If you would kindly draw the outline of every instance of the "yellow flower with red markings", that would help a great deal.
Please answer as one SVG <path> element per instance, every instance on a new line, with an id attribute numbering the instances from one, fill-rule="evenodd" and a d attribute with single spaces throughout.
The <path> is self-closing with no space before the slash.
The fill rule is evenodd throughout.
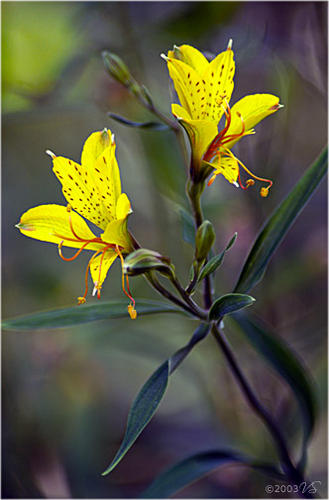
<path id="1" fill-rule="evenodd" d="M 254 126 L 266 117 L 275 112 L 281 107 L 278 97 L 270 94 L 259 94 L 249 95 L 241 99 L 231 109 L 229 104 L 234 87 L 235 62 L 232 47 L 232 40 L 230 40 L 227 49 L 216 56 L 210 63 L 201 52 L 189 45 L 184 45 L 176 47 L 166 55 L 162 54 L 167 63 L 170 76 L 173 81 L 180 104 L 172 104 L 172 112 L 186 130 L 190 141 L 192 152 L 192 166 L 195 171 L 200 171 L 201 167 L 206 165 L 212 167 L 214 171 L 208 185 L 212 183 L 216 176 L 221 174 L 231 183 L 244 189 L 255 183 L 253 179 L 269 183 L 260 190 L 261 196 L 267 196 L 272 181 L 257 176 L 249 171 L 241 161 L 232 153 L 231 149 L 242 137 L 255 133 Z M 244 186 L 241 180 L 239 166 L 243 168 L 252 178 L 247 180 Z M 217 128 L 223 116 L 225 121 L 222 131 Z"/>
<path id="2" fill-rule="evenodd" d="M 78 257 L 83 250 L 90 250 L 94 252 L 87 265 L 85 276 L 85 291 L 83 296 L 78 298 L 78 304 L 85 303 L 88 290 L 88 276 L 90 271 L 94 286 L 93 294 L 99 298 L 102 285 L 113 262 L 119 257 L 123 268 L 123 254 L 129 254 L 133 249 L 132 241 L 127 228 L 127 218 L 132 211 L 130 202 L 126 194 L 122 193 L 119 168 L 116 159 L 114 137 L 109 130 L 105 130 L 92 133 L 85 142 L 81 157 L 81 164 L 47 151 L 53 161 L 53 170 L 62 185 L 62 191 L 68 203 L 67 206 L 53 204 L 41 205 L 30 209 L 22 215 L 20 221 L 17 226 L 23 235 L 43 241 L 57 244 L 60 257 L 66 261 L 72 261 Z M 128 278 L 122 271 L 122 285 L 124 293 L 130 298 L 131 302 L 128 307 L 128 311 L 132 319 L 136 318 L 135 302 L 131 295 L 129 288 Z M 64 246 L 79 249 L 72 257 L 65 257 L 61 251 Z M 100 228 L 102 232 L 98 236 L 93 233 L 84 219 L 88 220 Z"/>

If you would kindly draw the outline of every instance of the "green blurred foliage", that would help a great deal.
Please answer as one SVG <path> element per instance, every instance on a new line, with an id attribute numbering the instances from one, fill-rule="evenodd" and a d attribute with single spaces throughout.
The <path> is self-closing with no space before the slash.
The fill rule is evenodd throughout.
<path id="1" fill-rule="evenodd" d="M 77 11 L 77 7 L 73 4 L 52 2 L 48 2 L 41 5 L 37 2 L 2 2 L 2 9 L 3 22 L 2 31 L 2 96 L 4 109 L 12 112 L 30 108 L 32 104 L 29 98 L 37 97 L 40 99 L 42 95 L 52 90 L 58 76 L 83 42 L 73 18 Z"/>

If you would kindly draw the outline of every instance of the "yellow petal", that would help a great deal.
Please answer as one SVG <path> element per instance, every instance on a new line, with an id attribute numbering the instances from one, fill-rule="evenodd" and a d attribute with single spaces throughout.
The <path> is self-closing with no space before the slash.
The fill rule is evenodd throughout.
<path id="1" fill-rule="evenodd" d="M 132 214 L 131 204 L 128 198 L 128 196 L 124 193 L 122 193 L 119 197 L 117 202 L 116 209 L 116 218 L 119 219 L 123 219 L 127 217 L 131 212 Z"/>
<path id="2" fill-rule="evenodd" d="M 237 102 L 231 109 L 231 123 L 226 135 L 241 134 L 242 126 L 242 122 L 239 113 L 243 119 L 245 126 L 245 136 L 249 133 L 253 133 L 252 128 L 262 120 L 271 114 L 275 113 L 280 107 L 279 102 L 279 98 L 270 94 L 255 94 L 246 96 Z M 240 139 L 241 138 L 235 138 L 224 146 L 230 149 Z"/>
<path id="3" fill-rule="evenodd" d="M 221 104 L 225 105 L 225 102 L 229 103 L 233 91 L 234 85 L 233 81 L 235 69 L 234 55 L 232 49 L 227 49 L 227 50 L 219 54 L 209 63 L 203 76 L 203 79 L 206 83 L 206 106 L 204 118 L 211 119 L 218 123 L 223 115 L 224 111 Z"/>
<path id="4" fill-rule="evenodd" d="M 117 201 L 121 193 L 121 186 L 119 168 L 115 156 L 115 144 L 113 144 L 108 148 L 104 149 L 102 153 L 92 165 L 86 167 L 90 173 L 95 183 L 97 192 L 98 193 L 100 205 L 107 215 L 106 220 L 108 222 L 116 218 L 116 207 Z"/>
<path id="5" fill-rule="evenodd" d="M 187 110 L 181 106 L 177 104 L 172 104 L 171 106 L 172 114 L 178 119 L 183 119 L 187 121 L 191 121 L 192 118 Z"/>
<path id="6" fill-rule="evenodd" d="M 106 149 L 111 146 L 112 140 L 112 134 L 110 130 L 105 129 L 102 131 L 97 131 L 91 134 L 86 140 L 84 144 L 81 156 L 81 164 L 88 166 L 92 165 L 98 158 L 103 152 Z"/>
<path id="7" fill-rule="evenodd" d="M 117 200 L 121 192 L 120 174 L 115 155 L 115 147 L 110 131 L 93 133 L 87 140 L 84 146 L 82 154 L 82 166 L 69 159 L 59 156 L 52 155 L 54 173 L 62 184 L 63 194 L 74 210 L 104 230 L 110 221 L 115 219 L 115 213 Z"/>
<path id="8" fill-rule="evenodd" d="M 233 157 L 229 156 L 219 156 L 210 164 L 215 168 L 216 172 L 214 172 L 216 175 L 221 174 L 231 183 L 234 184 L 237 182 L 239 172 L 239 168 L 237 160 Z"/>
<path id="9" fill-rule="evenodd" d="M 209 63 L 205 57 L 200 51 L 193 47 L 189 45 L 184 44 L 176 48 L 176 50 L 170 51 L 168 53 L 168 57 L 176 58 L 182 61 L 190 66 L 201 76 L 202 76 L 206 69 Z"/>
<path id="10" fill-rule="evenodd" d="M 127 217 L 121 219 L 115 220 L 109 223 L 106 228 L 104 232 L 101 236 L 101 239 L 106 243 L 112 244 L 120 246 L 123 250 L 123 252 L 128 252 L 132 251 L 132 246 L 130 237 L 127 228 Z"/>
<path id="11" fill-rule="evenodd" d="M 110 219 L 106 209 L 101 202 L 99 193 L 96 185 L 92 177 L 85 167 L 80 165 L 69 159 L 59 156 L 53 156 L 53 171 L 61 183 L 64 196 L 73 209 L 92 222 L 101 228 L 105 228 Z"/>
<path id="12" fill-rule="evenodd" d="M 193 119 L 202 119 L 205 108 L 205 84 L 202 80 L 202 78 L 194 69 L 194 68 L 179 60 L 172 58 L 168 58 L 168 67 L 169 73 L 173 81 L 179 99 L 181 104 L 188 112 Z"/>
<path id="13" fill-rule="evenodd" d="M 101 287 L 104 281 L 111 266 L 117 257 L 116 251 L 110 249 L 105 252 L 105 254 L 101 254 L 93 259 L 90 266 L 90 270 L 93 282 L 96 287 Z"/>
<path id="14" fill-rule="evenodd" d="M 199 162 L 209 146 L 212 141 L 216 136 L 218 132 L 217 126 L 215 122 L 211 121 L 203 120 L 195 120 L 179 119 L 179 121 L 186 131 L 188 135 L 190 141 L 194 162 Z"/>
<path id="15" fill-rule="evenodd" d="M 84 220 L 76 213 L 72 211 L 68 212 L 66 207 L 53 204 L 36 206 L 29 210 L 22 215 L 20 221 L 17 225 L 22 234 L 35 239 L 58 244 L 64 241 L 63 246 L 76 248 L 80 248 L 86 241 L 80 241 L 75 237 L 77 236 L 84 240 L 89 240 L 96 237 L 89 228 Z M 92 250 L 98 250 L 105 246 L 98 243 L 90 243 L 86 248 Z M 69 218 L 71 216 L 72 226 L 76 235 L 73 234 L 70 225 Z"/>

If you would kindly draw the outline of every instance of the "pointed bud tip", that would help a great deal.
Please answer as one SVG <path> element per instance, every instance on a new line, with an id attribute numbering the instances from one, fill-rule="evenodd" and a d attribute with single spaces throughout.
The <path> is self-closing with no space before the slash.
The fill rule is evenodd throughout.
<path id="1" fill-rule="evenodd" d="M 233 43 L 233 39 L 230 38 L 227 46 L 227 50 L 231 50 L 232 48 Z"/>
<path id="2" fill-rule="evenodd" d="M 164 53 L 161 53 L 160 56 L 162 58 L 166 61 L 170 60 L 169 59 Z"/>
<path id="3" fill-rule="evenodd" d="M 45 152 L 45 153 L 51 157 L 53 159 L 57 158 L 56 157 L 56 156 L 52 151 L 47 149 Z"/>

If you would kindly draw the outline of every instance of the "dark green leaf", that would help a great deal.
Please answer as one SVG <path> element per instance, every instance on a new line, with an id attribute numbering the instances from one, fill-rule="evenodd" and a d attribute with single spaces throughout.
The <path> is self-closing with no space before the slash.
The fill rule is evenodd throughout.
<path id="1" fill-rule="evenodd" d="M 269 331 L 268 327 L 266 327 L 259 322 L 249 318 L 244 314 L 237 314 L 232 317 L 238 324 L 242 332 L 255 349 L 266 359 L 275 371 L 279 373 L 289 385 L 293 391 L 299 403 L 304 425 L 304 441 L 302 453 L 302 460 L 306 459 L 306 449 L 308 441 L 312 433 L 316 419 L 316 406 L 314 385 L 311 378 L 306 369 L 298 359 L 296 355 L 286 343 L 281 338 Z"/>
<path id="2" fill-rule="evenodd" d="M 254 298 L 248 295 L 233 293 L 227 294 L 215 300 L 209 312 L 209 320 L 219 320 L 225 315 L 244 308 L 250 306 L 255 300 Z"/>
<path id="3" fill-rule="evenodd" d="M 31 330 L 67 327 L 89 322 L 107 319 L 128 318 L 127 305 L 127 300 L 118 300 L 116 301 L 111 301 L 72 307 L 63 309 L 56 309 L 18 317 L 4 321 L 2 325 L 4 329 L 17 330 Z M 184 312 L 180 309 L 164 302 L 143 299 L 136 302 L 136 308 L 139 315 L 146 315 L 164 312 Z"/>
<path id="4" fill-rule="evenodd" d="M 326 173 L 327 167 L 327 149 L 325 149 L 318 158 L 305 173 L 286 198 L 276 210 L 265 225 L 254 244 L 245 263 L 234 291 L 243 293 L 247 292 L 255 286 L 261 279 L 265 271 L 269 261 L 276 249 L 294 221 L 315 190 Z"/>
<path id="5" fill-rule="evenodd" d="M 104 471 L 103 476 L 112 471 L 126 454 L 155 413 L 164 395 L 168 383 L 169 377 L 189 353 L 196 344 L 206 336 L 210 328 L 208 324 L 200 324 L 187 345 L 180 349 L 171 357 L 162 364 L 152 375 L 144 385 L 135 400 L 130 410 L 125 435 L 121 445 L 117 453 L 108 468 Z"/>
<path id="6" fill-rule="evenodd" d="M 167 360 L 160 366 L 146 382 L 137 396 L 130 410 L 127 423 L 127 426 L 124 438 L 118 451 L 108 468 L 104 471 L 102 475 L 105 475 L 112 471 L 125 455 L 134 443 L 147 424 L 149 423 L 160 403 L 167 387 L 169 376 L 169 362 Z"/>
<path id="7" fill-rule="evenodd" d="M 118 122 L 124 125 L 136 128 L 144 129 L 148 129 L 156 131 L 161 131 L 168 130 L 171 128 L 170 127 L 162 123 L 150 121 L 151 122 L 134 122 L 127 119 L 119 115 L 112 113 L 108 113 L 108 116 Z"/>
<path id="8" fill-rule="evenodd" d="M 168 361 L 169 361 L 170 375 L 175 370 L 186 357 L 195 345 L 200 341 L 208 334 L 210 328 L 209 324 L 201 323 L 194 333 L 187 345 L 178 350 L 175 354 L 171 356 Z"/>
<path id="9" fill-rule="evenodd" d="M 205 277 L 211 274 L 217 270 L 217 269 L 222 263 L 224 259 L 225 253 L 233 246 L 235 242 L 237 237 L 237 233 L 235 233 L 224 250 L 219 254 L 210 259 L 208 263 L 206 264 L 202 270 L 198 279 L 198 282 L 202 281 Z"/>
<path id="10" fill-rule="evenodd" d="M 231 249 L 235 242 L 237 238 L 237 233 L 236 231 L 227 245 L 225 249 L 225 251 L 227 251 Z"/>
<path id="11" fill-rule="evenodd" d="M 210 450 L 208 451 L 195 454 L 179 462 L 158 476 L 146 490 L 142 493 L 141 498 L 167 498 L 174 494 L 183 488 L 199 479 L 223 464 L 230 463 L 241 463 L 252 467 L 273 477 L 282 479 L 282 475 L 274 466 L 267 464 L 257 464 L 250 458 L 229 450 Z"/>

